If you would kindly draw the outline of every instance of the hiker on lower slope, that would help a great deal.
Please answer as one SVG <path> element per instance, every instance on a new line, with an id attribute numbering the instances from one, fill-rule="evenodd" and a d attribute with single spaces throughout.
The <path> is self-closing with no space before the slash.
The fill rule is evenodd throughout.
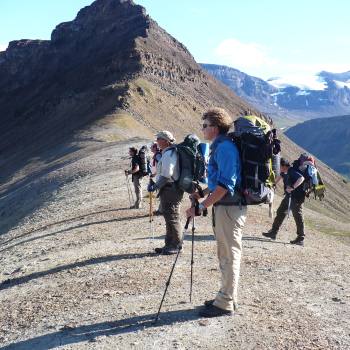
<path id="1" fill-rule="evenodd" d="M 133 209 L 139 209 L 143 206 L 141 206 L 142 198 L 142 175 L 140 171 L 139 163 L 138 150 L 134 147 L 130 147 L 129 150 L 129 154 L 131 158 L 131 160 L 130 169 L 126 170 L 125 169 L 125 174 L 128 175 L 132 174 L 132 180 L 134 187 L 136 198 L 135 204 L 130 207 Z"/>
<path id="2" fill-rule="evenodd" d="M 213 229 L 217 244 L 217 251 L 221 275 L 221 287 L 214 300 L 204 302 L 205 307 L 198 313 L 203 317 L 213 317 L 232 314 L 237 305 L 237 296 L 242 247 L 242 230 L 246 220 L 247 207 L 242 205 L 240 196 L 238 192 L 241 180 L 241 163 L 238 149 L 227 135 L 232 123 L 231 117 L 222 108 L 215 108 L 207 111 L 203 116 L 203 124 L 202 128 L 205 139 L 212 142 L 210 148 L 211 152 L 208 167 L 208 188 L 203 192 L 210 195 L 199 204 L 199 210 L 202 211 L 213 204 Z M 188 217 L 195 215 L 195 208 L 189 208 L 186 212 Z M 197 191 L 191 196 L 199 201 L 201 196 Z"/>
<path id="3" fill-rule="evenodd" d="M 262 234 L 264 236 L 275 240 L 278 232 L 285 218 L 291 210 L 295 221 L 297 229 L 297 239 L 290 241 L 291 244 L 304 245 L 304 235 L 303 204 L 305 200 L 305 192 L 302 185 L 304 178 L 302 174 L 296 169 L 290 166 L 288 160 L 281 158 L 280 164 L 281 170 L 281 174 L 276 180 L 276 184 L 282 179 L 283 179 L 285 195 L 277 211 L 271 230 Z"/>
<path id="4" fill-rule="evenodd" d="M 175 147 L 171 147 L 175 144 L 175 139 L 171 133 L 165 130 L 160 132 L 156 135 L 157 139 L 157 144 L 162 152 L 162 156 L 157 166 L 156 182 L 151 182 L 148 186 L 148 191 L 150 192 L 159 191 L 159 194 L 161 206 L 166 225 L 165 246 L 159 248 L 155 248 L 156 252 L 163 255 L 176 254 L 179 248 L 181 250 L 180 241 L 181 232 L 180 211 L 180 205 L 184 192 L 177 187 L 175 182 L 179 179 L 179 164 L 177 152 Z"/>

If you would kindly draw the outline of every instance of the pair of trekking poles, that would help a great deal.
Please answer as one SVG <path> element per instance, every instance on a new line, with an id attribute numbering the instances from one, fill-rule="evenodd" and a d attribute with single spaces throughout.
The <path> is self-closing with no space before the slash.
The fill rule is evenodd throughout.
<path id="1" fill-rule="evenodd" d="M 159 318 L 160 313 L 171 279 L 181 250 L 185 235 L 186 235 L 191 219 L 191 217 L 188 217 L 185 225 L 181 241 L 178 245 L 178 250 L 173 264 L 168 278 L 166 284 L 166 285 L 157 314 L 154 320 L 154 324 L 156 324 Z M 194 243 L 195 221 L 195 216 L 193 216 L 192 221 L 192 239 L 191 254 L 190 287 L 190 291 L 189 295 L 191 304 L 192 300 L 193 278 L 194 253 Z M 192 207 L 195 207 L 196 203 L 193 199 L 192 203 Z"/>
<path id="2" fill-rule="evenodd" d="M 159 318 L 160 312 L 172 277 L 181 249 L 185 235 L 186 235 L 191 219 L 191 217 L 188 217 L 185 225 L 184 230 L 180 244 L 178 246 L 178 250 L 168 278 L 161 302 L 156 316 L 154 322 L 155 325 Z M 195 221 L 195 215 L 192 219 L 192 236 L 191 259 L 191 263 L 190 286 L 190 292 L 189 294 L 190 298 L 190 302 L 192 302 L 193 277 L 194 253 L 194 243 Z M 152 234 L 152 238 L 154 242 L 153 216 L 153 192 L 149 192 L 149 198 L 150 202 L 149 211 L 149 216 L 150 230 Z M 129 179 L 126 173 L 126 182 L 128 193 L 130 205 L 131 207 L 131 199 L 134 201 L 133 195 L 130 184 Z M 196 207 L 196 201 L 192 199 L 192 207 Z"/>

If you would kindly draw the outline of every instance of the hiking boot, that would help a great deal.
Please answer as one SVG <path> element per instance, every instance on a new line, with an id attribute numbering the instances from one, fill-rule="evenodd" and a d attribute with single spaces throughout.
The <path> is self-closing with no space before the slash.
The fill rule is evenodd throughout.
<path id="1" fill-rule="evenodd" d="M 161 254 L 163 250 L 163 249 L 167 248 L 165 245 L 164 247 L 158 248 L 156 248 L 154 249 L 157 254 Z"/>
<path id="2" fill-rule="evenodd" d="M 161 211 L 157 210 L 153 212 L 153 215 L 158 216 L 163 215 L 163 213 Z"/>
<path id="3" fill-rule="evenodd" d="M 298 237 L 294 240 L 290 241 L 290 244 L 295 245 L 304 246 L 304 237 Z"/>
<path id="4" fill-rule="evenodd" d="M 233 315 L 233 312 L 229 310 L 225 310 L 217 307 L 213 305 L 210 305 L 199 311 L 199 315 L 203 317 L 209 317 L 207 318 L 213 317 L 228 316 Z"/>
<path id="5" fill-rule="evenodd" d="M 163 255 L 170 255 L 177 254 L 180 249 L 181 252 L 182 248 L 183 247 L 178 248 L 163 246 L 165 247 L 159 248 L 155 248 L 155 252 L 158 254 Z"/>
<path id="6" fill-rule="evenodd" d="M 208 307 L 212 306 L 215 300 L 216 299 L 212 299 L 210 300 L 206 300 L 204 303 L 205 307 Z M 238 307 L 238 304 L 236 303 L 233 304 L 234 310 L 235 311 L 237 311 Z"/>
<path id="7" fill-rule="evenodd" d="M 277 234 L 271 230 L 267 231 L 269 232 L 263 232 L 262 234 L 263 236 L 271 239 L 272 240 L 276 240 L 276 238 Z"/>
<path id="8" fill-rule="evenodd" d="M 205 306 L 207 307 L 212 306 L 215 300 L 216 299 L 212 299 L 210 300 L 206 300 L 204 303 Z"/>

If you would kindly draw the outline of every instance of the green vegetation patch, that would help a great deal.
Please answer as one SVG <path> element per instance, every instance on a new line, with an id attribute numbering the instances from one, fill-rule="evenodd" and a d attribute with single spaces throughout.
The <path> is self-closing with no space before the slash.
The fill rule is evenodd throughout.
<path id="1" fill-rule="evenodd" d="M 335 229 L 334 227 L 325 225 L 325 223 L 323 222 L 315 222 L 315 221 L 305 217 L 304 221 L 306 226 L 307 227 L 315 231 L 317 231 L 323 234 L 325 234 L 340 237 L 350 237 L 350 230 L 343 230 Z"/>

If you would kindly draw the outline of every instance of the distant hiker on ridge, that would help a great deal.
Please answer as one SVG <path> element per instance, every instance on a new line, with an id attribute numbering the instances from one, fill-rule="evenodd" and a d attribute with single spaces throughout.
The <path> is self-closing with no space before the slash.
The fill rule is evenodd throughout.
<path id="1" fill-rule="evenodd" d="M 175 182 L 178 180 L 180 174 L 179 169 L 179 163 L 176 148 L 172 147 L 176 141 L 171 132 L 165 130 L 157 133 L 157 144 L 162 152 L 162 156 L 157 166 L 156 182 L 151 182 L 148 186 L 148 191 L 151 192 L 158 190 L 160 199 L 161 207 L 166 225 L 165 247 L 155 248 L 156 253 L 164 255 L 176 254 L 179 248 L 181 231 L 180 214 L 180 205 L 184 192 L 177 187 Z"/>
<path id="2" fill-rule="evenodd" d="M 132 209 L 141 209 L 142 207 L 141 203 L 142 201 L 142 187 L 141 189 L 142 181 L 142 175 L 140 170 L 139 161 L 138 150 L 134 147 L 130 147 L 129 150 L 129 154 L 131 158 L 131 160 L 130 169 L 126 170 L 125 169 L 125 174 L 128 175 L 132 174 L 132 180 L 134 187 L 136 196 L 136 200 L 134 205 L 131 206 Z"/>
<path id="3" fill-rule="evenodd" d="M 280 176 L 277 177 L 276 184 L 282 179 L 283 179 L 285 195 L 279 207 L 271 229 L 267 232 L 262 233 L 262 235 L 275 240 L 279 229 L 281 226 L 286 216 L 291 210 L 295 221 L 297 229 L 297 238 L 291 241 L 289 243 L 304 246 L 304 235 L 303 205 L 306 195 L 302 185 L 304 181 L 303 175 L 296 169 L 290 166 L 288 160 L 281 158 L 280 162 L 281 172 Z"/>
<path id="4" fill-rule="evenodd" d="M 211 152 L 208 167 L 208 188 L 203 192 L 210 195 L 199 204 L 199 210 L 202 211 L 213 204 L 213 229 L 217 244 L 217 251 L 221 275 L 221 287 L 214 300 L 209 300 L 204 303 L 205 307 L 198 313 L 203 317 L 213 317 L 232 314 L 237 305 L 237 294 L 240 268 L 242 245 L 242 231 L 246 218 L 247 207 L 243 205 L 237 191 L 240 187 L 241 177 L 241 162 L 238 149 L 227 135 L 233 120 L 223 108 L 213 108 L 204 113 L 202 130 L 205 139 L 212 142 L 210 148 Z M 195 208 L 189 208 L 186 212 L 188 217 L 195 215 Z M 191 196 L 198 200 L 201 198 L 200 193 L 196 192 Z"/>

